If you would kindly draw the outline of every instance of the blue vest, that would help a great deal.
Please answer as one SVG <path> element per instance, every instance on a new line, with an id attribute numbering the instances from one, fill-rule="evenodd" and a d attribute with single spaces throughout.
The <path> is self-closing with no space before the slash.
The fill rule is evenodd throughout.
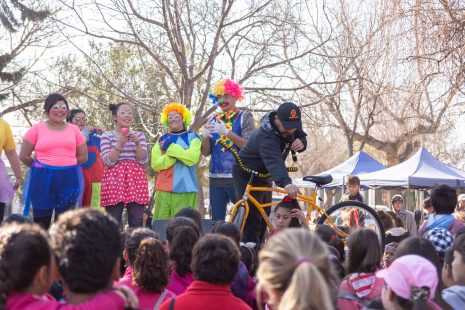
<path id="1" fill-rule="evenodd" d="M 212 152 L 211 155 L 210 164 L 209 177 L 216 178 L 232 178 L 232 167 L 235 160 L 233 154 L 222 146 L 219 142 L 220 134 L 213 134 L 210 140 L 210 144 Z M 241 132 L 242 118 L 244 112 L 243 110 L 239 110 L 238 114 L 233 117 L 232 131 L 239 136 L 241 136 Z M 231 146 L 238 151 L 240 150 L 236 145 Z M 213 116 L 212 120 L 215 118 Z"/>

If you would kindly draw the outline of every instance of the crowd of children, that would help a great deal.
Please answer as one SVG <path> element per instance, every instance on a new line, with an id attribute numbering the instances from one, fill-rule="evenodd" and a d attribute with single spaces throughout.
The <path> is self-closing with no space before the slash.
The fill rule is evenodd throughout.
<path id="1" fill-rule="evenodd" d="M 217 221 L 211 233 L 202 233 L 198 212 L 190 208 L 182 210 L 167 224 L 164 241 L 152 230 L 147 228 L 130 228 L 122 233 L 116 220 L 108 213 L 90 209 L 82 209 L 63 213 L 48 232 L 25 217 L 13 214 L 0 226 L 0 309 L 240 309 L 343 309 L 465 309 L 465 229 L 462 225 L 455 230 L 455 221 L 428 228 L 418 236 L 408 236 L 386 244 L 384 251 L 374 230 L 359 228 L 353 233 L 346 247 L 332 227 L 320 225 L 314 233 L 302 225 L 299 203 L 286 196 L 276 209 L 283 209 L 286 220 L 276 219 L 277 229 L 271 234 L 257 254 L 255 245 L 241 243 L 241 233 L 233 223 Z M 457 197 L 451 195 L 450 188 L 439 186 L 431 191 L 434 218 L 441 219 L 440 212 L 457 203 Z M 402 224 L 394 215 L 380 213 L 386 226 L 392 228 Z M 432 238 L 428 233 L 435 231 Z"/>
<path id="2" fill-rule="evenodd" d="M 140 132 L 128 130 L 134 119 L 131 107 L 125 103 L 110 106 L 115 129 L 104 134 L 99 128 L 86 132 L 84 111 L 78 110 L 68 116 L 68 103 L 62 95 L 49 95 L 44 106 L 47 120 L 31 128 L 25 137 L 19 158 L 30 168 L 24 188 L 26 216 L 32 207 L 34 224 L 28 217 L 16 214 L 10 215 L 0 227 L 0 310 L 41 309 L 170 309 L 266 309 L 273 310 L 336 309 L 346 310 L 365 309 L 408 310 L 465 309 L 465 197 L 446 185 L 434 187 L 423 208 L 429 213 L 422 221 L 404 207 L 404 197 L 395 194 L 391 199 L 392 211 L 376 211 L 384 227 L 386 244 L 383 248 L 376 231 L 363 227 L 361 214 L 348 212 L 334 222 L 352 230 L 347 245 L 330 226 L 317 225 L 314 232 L 310 230 L 300 206 L 291 193 L 296 194 L 294 185 L 287 184 L 288 194 L 276 207 L 274 213 L 274 229 L 264 235 L 264 243 L 243 242 L 242 232 L 233 224 L 223 221 L 227 202 L 233 199 L 232 156 L 221 158 L 226 151 L 218 141 L 243 146 L 254 127 L 251 115 L 235 108 L 235 102 L 242 98 L 242 88 L 232 80 L 224 80 L 214 87 L 214 100 L 224 111 L 215 115 L 200 137 L 187 129 L 191 116 L 186 107 L 176 103 L 169 104 L 162 112 L 162 122 L 169 132 L 161 137 L 152 150 L 151 165 L 157 173 L 155 219 L 169 219 L 162 239 L 151 229 L 142 227 L 148 201 L 148 182 L 144 167 L 149 160 L 145 136 Z M 203 233 L 201 216 L 195 209 L 198 189 L 195 168 L 202 154 L 211 156 L 210 177 L 215 224 L 211 233 Z M 340 200 L 364 200 L 359 192 L 360 181 L 355 175 L 348 178 L 348 192 Z M 0 196 L 0 217 L 14 187 L 10 183 L 8 195 Z M 121 233 L 122 213 L 127 210 L 129 228 Z M 1 141 L 5 151 L 12 151 L 14 144 Z M 85 206 L 98 207 L 72 210 L 79 202 Z M 4 165 L 0 165 L 0 182 L 5 173 Z M 18 175 L 16 189 L 23 180 Z M 262 236 L 245 240 L 262 240 Z M 97 179 L 92 169 L 99 170 Z M 83 185 L 87 189 L 81 198 Z M 56 221 L 50 228 L 52 217 Z"/>

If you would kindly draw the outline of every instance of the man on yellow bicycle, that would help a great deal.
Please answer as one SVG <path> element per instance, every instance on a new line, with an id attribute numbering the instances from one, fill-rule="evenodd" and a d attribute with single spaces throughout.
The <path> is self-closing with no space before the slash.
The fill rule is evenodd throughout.
<path id="1" fill-rule="evenodd" d="M 251 135 L 246 144 L 239 153 L 242 163 L 248 168 L 254 171 L 262 173 L 270 173 L 272 177 L 264 179 L 254 178 L 253 186 L 271 186 L 273 180 L 279 186 L 285 189 L 291 198 L 295 198 L 298 192 L 298 187 L 294 184 L 289 176 L 285 165 L 285 161 L 290 152 L 301 152 L 305 150 L 307 145 L 306 136 L 302 129 L 301 114 L 300 108 L 294 103 L 287 102 L 280 105 L 276 111 L 268 113 L 262 118 L 260 127 Z M 244 242 L 254 242 L 258 245 L 263 241 L 263 237 L 266 229 L 266 225 L 259 212 L 254 208 L 250 208 L 246 223 L 244 229 L 242 238 Z M 242 169 L 236 161 L 233 167 L 233 176 L 236 193 L 238 198 L 242 197 L 251 175 Z M 253 192 L 252 195 L 256 198 L 259 203 L 267 203 L 271 202 L 271 192 Z M 269 213 L 269 207 L 265 210 Z"/>

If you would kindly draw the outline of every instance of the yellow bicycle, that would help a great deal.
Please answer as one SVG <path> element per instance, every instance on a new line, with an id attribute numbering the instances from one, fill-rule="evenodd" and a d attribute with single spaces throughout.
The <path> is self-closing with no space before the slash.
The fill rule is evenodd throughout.
<path id="1" fill-rule="evenodd" d="M 342 240 L 347 244 L 351 233 L 357 229 L 362 227 L 371 229 L 377 233 L 382 248 L 384 248 L 385 240 L 385 233 L 383 224 L 377 213 L 370 206 L 358 201 L 346 201 L 335 204 L 326 211 L 317 204 L 317 189 L 333 181 L 332 175 L 321 175 L 319 176 L 307 176 L 302 179 L 315 184 L 311 197 L 300 194 L 297 195 L 296 199 L 307 204 L 306 217 L 306 225 L 315 222 L 320 225 L 327 225 L 333 228 Z M 270 173 L 262 173 L 252 170 L 245 166 L 236 150 L 222 141 L 220 143 L 230 151 L 234 156 L 241 169 L 251 175 L 242 198 L 236 202 L 231 211 L 231 214 L 228 221 L 234 223 L 242 232 L 246 224 L 247 218 L 249 214 L 251 206 L 257 209 L 270 231 L 274 228 L 265 210 L 270 207 L 279 203 L 274 201 L 262 204 L 253 196 L 252 192 L 271 192 L 287 194 L 284 189 L 258 186 L 253 186 L 254 178 L 266 178 L 270 177 Z M 296 167 L 289 167 L 287 172 L 294 172 L 298 170 Z M 316 218 L 312 219 L 312 214 L 316 212 Z M 294 162 L 297 160 L 294 153 L 293 158 Z"/>
<path id="2" fill-rule="evenodd" d="M 358 201 L 346 201 L 335 204 L 327 210 L 325 210 L 317 204 L 317 189 L 326 184 L 332 182 L 332 175 L 324 175 L 322 176 L 306 176 L 302 180 L 312 182 L 315 186 L 311 196 L 297 194 L 297 200 L 307 204 L 306 217 L 306 224 L 314 223 L 316 218 L 317 224 L 331 226 L 345 243 L 349 240 L 351 232 L 358 228 L 362 227 L 369 228 L 375 231 L 379 237 L 380 244 L 384 247 L 385 239 L 384 228 L 381 220 L 375 211 L 370 206 Z M 254 179 L 259 177 L 259 173 L 251 170 L 251 176 L 247 185 L 243 198 L 236 202 L 231 211 L 231 215 L 229 221 L 234 223 L 242 232 L 246 223 L 251 207 L 256 208 L 261 215 L 270 231 L 274 228 L 265 210 L 267 208 L 279 203 L 280 202 L 259 203 L 253 195 L 252 192 L 271 192 L 284 194 L 288 194 L 284 189 L 267 187 L 252 186 Z M 317 214 L 315 218 L 311 218 L 313 214 Z"/>

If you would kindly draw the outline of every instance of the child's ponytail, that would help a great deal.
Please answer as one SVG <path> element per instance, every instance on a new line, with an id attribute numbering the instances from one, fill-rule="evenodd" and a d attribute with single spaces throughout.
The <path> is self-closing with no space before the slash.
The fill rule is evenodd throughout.
<path id="1" fill-rule="evenodd" d="M 413 302 L 413 305 L 412 310 L 422 310 L 429 309 L 428 305 L 427 307 L 427 302 L 430 295 L 430 289 L 427 287 L 422 287 L 416 288 L 418 287 L 412 287 L 411 290 L 411 298 Z"/>
<path id="2" fill-rule="evenodd" d="M 191 272 L 192 251 L 195 245 L 199 239 L 199 231 L 187 226 L 182 226 L 178 227 L 174 230 L 174 236 L 171 244 L 170 245 L 170 253 L 169 257 L 175 264 L 175 269 L 178 274 L 182 277 Z"/>
<path id="3" fill-rule="evenodd" d="M 260 300 L 262 290 L 278 298 L 275 305 L 278 310 L 291 309 L 334 309 L 338 287 L 338 280 L 329 258 L 329 252 L 326 246 L 317 235 L 306 230 L 291 228 L 283 231 L 269 239 L 259 254 L 259 268 L 257 272 L 258 281 L 257 292 L 257 299 Z"/>
<path id="4" fill-rule="evenodd" d="M 318 268 L 311 260 L 304 258 L 305 261 L 296 261 L 296 267 L 290 279 L 290 282 L 287 288 L 282 295 L 278 310 L 291 309 L 299 310 L 310 309 L 333 309 L 334 306 L 330 297 L 330 291 L 327 282 Z M 315 296 L 319 296 L 319 298 L 309 298 L 309 294 Z"/>
<path id="5" fill-rule="evenodd" d="M 169 273 L 167 265 L 167 255 L 160 241 L 154 238 L 148 238 L 141 241 L 136 253 L 136 257 L 133 266 L 133 272 L 134 280 L 141 289 L 148 292 L 161 293 L 168 283 L 168 275 Z"/>
<path id="6" fill-rule="evenodd" d="M 393 293 L 396 300 L 401 309 L 422 310 L 432 309 L 428 305 L 428 299 L 430 295 L 430 289 L 427 287 L 411 287 L 410 295 L 410 299 L 406 299 L 396 295 L 393 291 Z"/>

